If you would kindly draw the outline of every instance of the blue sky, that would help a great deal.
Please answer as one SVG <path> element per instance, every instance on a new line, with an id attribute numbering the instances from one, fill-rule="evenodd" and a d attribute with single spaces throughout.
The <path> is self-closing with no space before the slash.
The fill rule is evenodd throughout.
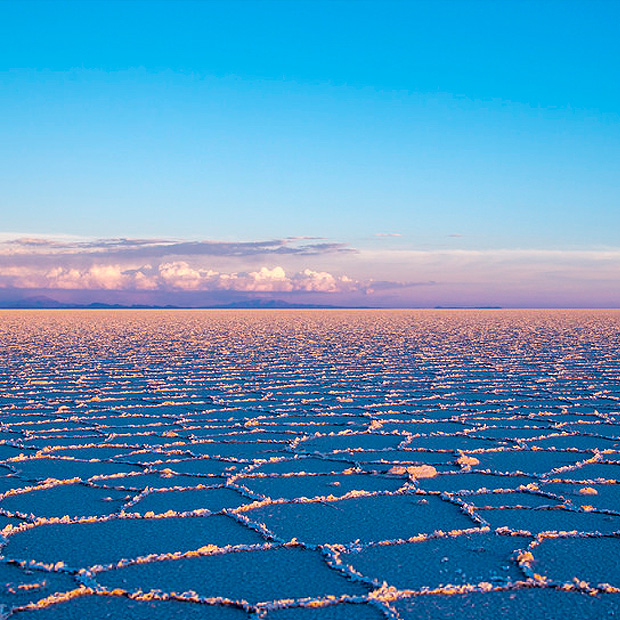
<path id="1" fill-rule="evenodd" d="M 620 305 L 620 174 L 620 5 L 615 2 L 363 2 L 260 2 L 1 2 L 0 7 L 0 183 L 0 285 L 6 291 L 50 289 L 144 295 L 208 292 L 217 297 L 244 293 L 369 305 Z M 153 249 L 152 254 L 119 252 L 118 238 Z M 275 242 L 270 251 L 238 250 L 237 243 Z M 201 242 L 199 251 L 183 255 L 186 241 Z M 213 252 L 214 242 L 235 250 Z M 299 251 L 304 244 L 324 247 Z"/>

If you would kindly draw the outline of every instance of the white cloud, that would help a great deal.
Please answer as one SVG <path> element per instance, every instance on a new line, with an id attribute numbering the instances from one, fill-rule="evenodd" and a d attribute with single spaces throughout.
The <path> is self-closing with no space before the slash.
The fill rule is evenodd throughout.
<path id="1" fill-rule="evenodd" d="M 256 271 L 227 273 L 195 267 L 184 261 L 165 262 L 155 267 L 148 264 L 132 269 L 127 269 L 117 265 L 96 264 L 84 269 L 57 266 L 47 270 L 34 267 L 0 267 L 0 287 L 102 290 L 138 290 L 203 291 L 278 292 L 321 292 L 330 293 L 357 290 L 364 285 L 345 276 L 335 276 L 331 273 L 306 269 L 300 272 L 287 273 L 281 266 L 269 267 L 264 266 Z"/>
<path id="2" fill-rule="evenodd" d="M 208 284 L 216 280 L 219 275 L 218 273 L 210 270 L 192 268 L 186 261 L 176 261 L 159 265 L 158 272 L 152 280 L 160 285 L 160 287 L 184 290 L 201 290 L 208 288 Z"/>
<path id="3" fill-rule="evenodd" d="M 231 290 L 236 290 L 256 292 L 290 291 L 294 290 L 293 284 L 282 267 L 278 266 L 271 269 L 263 267 L 258 271 L 245 274 L 231 274 L 226 277 Z"/>
<path id="4" fill-rule="evenodd" d="M 308 269 L 295 273 L 287 273 L 280 265 L 270 268 L 262 266 L 258 271 L 244 272 L 221 273 L 209 270 L 201 270 L 193 269 L 184 261 L 164 264 L 159 267 L 160 277 L 167 287 L 172 288 L 190 290 L 224 290 L 250 292 L 293 292 L 297 291 L 318 292 L 341 292 L 345 290 L 355 290 L 361 285 L 345 276 L 335 276 L 327 272 L 319 272 Z"/>

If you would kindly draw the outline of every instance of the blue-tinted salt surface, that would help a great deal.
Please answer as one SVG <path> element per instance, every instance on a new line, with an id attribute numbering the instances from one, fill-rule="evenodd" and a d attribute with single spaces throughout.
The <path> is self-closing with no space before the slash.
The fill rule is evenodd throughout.
<path id="1" fill-rule="evenodd" d="M 50 311 L 0 311 L 0 618 L 49 619 L 127 617 L 152 620 L 174 618 L 360 619 L 467 618 L 598 618 L 620 615 L 620 311 Z"/>

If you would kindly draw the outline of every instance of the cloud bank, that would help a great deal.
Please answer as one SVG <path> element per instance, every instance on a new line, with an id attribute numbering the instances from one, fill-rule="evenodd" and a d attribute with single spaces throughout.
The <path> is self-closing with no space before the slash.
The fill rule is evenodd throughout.
<path id="1" fill-rule="evenodd" d="M 62 256 L 116 258 L 120 260 L 143 258 L 158 258 L 174 256 L 236 257 L 275 256 L 293 255 L 310 257 L 326 254 L 340 254 L 355 253 L 356 250 L 342 243 L 335 243 L 311 237 L 301 237 L 243 242 L 235 242 L 203 240 L 147 239 L 134 238 L 80 239 L 67 237 L 57 238 L 42 236 L 21 236 L 0 241 L 0 256 L 20 256 L 35 255 L 41 259 Z"/>
<path id="2" fill-rule="evenodd" d="M 0 267 L 0 286 L 7 288 L 106 290 L 221 291 L 266 292 L 314 292 L 329 293 L 358 291 L 368 285 L 345 276 L 335 276 L 329 272 L 306 269 L 299 272 L 287 273 L 281 266 L 263 267 L 255 271 L 224 273 L 212 270 L 193 267 L 187 261 L 172 261 L 153 266 L 149 265 L 127 269 L 118 264 L 94 265 L 84 269 L 60 266 L 45 270 L 38 270 L 31 267 Z"/>
<path id="3" fill-rule="evenodd" d="M 107 292 L 124 292 L 144 297 L 148 292 L 163 295 L 169 304 L 186 295 L 209 294 L 216 300 L 239 296 L 263 296 L 286 295 L 287 299 L 343 305 L 374 305 L 390 307 L 467 306 L 620 306 L 620 248 L 563 250 L 537 249 L 388 249 L 380 242 L 375 246 L 360 249 L 328 240 L 306 237 L 241 242 L 156 239 L 88 239 L 0 234 L 0 288 L 6 298 L 11 290 Z"/>
<path id="4" fill-rule="evenodd" d="M 306 236 L 244 242 L 117 238 L 113 239 L 84 239 L 25 235 L 10 237 L 5 236 L 0 242 L 0 288 L 43 290 L 205 292 L 279 293 L 370 294 L 374 291 L 372 278 L 346 276 L 342 259 L 360 254 L 357 250 L 344 244 Z M 336 269 L 327 270 L 312 263 L 321 260 L 331 262 Z M 383 280 L 377 287 L 384 289 L 391 285 Z M 404 282 L 393 282 L 395 288 L 406 286 Z"/>

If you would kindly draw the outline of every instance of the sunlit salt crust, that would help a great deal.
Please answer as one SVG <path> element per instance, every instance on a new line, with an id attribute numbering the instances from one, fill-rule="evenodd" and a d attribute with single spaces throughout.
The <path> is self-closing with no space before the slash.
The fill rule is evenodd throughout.
<path id="1" fill-rule="evenodd" d="M 79 312 L 0 311 L 0 617 L 59 619 L 122 617 L 153 620 L 173 618 L 254 618 L 310 620 L 527 617 L 597 618 L 620 614 L 618 558 L 620 524 L 620 313 L 615 311 L 469 311 Z"/>

